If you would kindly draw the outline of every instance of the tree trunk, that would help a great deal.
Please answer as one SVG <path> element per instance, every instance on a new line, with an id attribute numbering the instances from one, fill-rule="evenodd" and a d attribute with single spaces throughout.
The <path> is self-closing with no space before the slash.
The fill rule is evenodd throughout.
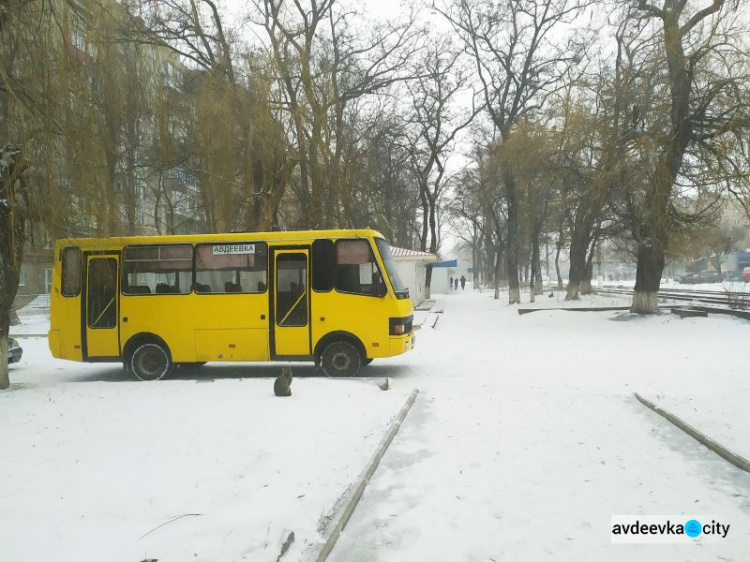
<path id="1" fill-rule="evenodd" d="M 520 293 L 518 258 L 518 248 L 519 244 L 518 233 L 519 216 L 518 218 L 518 203 L 515 182 L 514 178 L 506 177 L 510 174 L 506 174 L 505 183 L 507 199 L 508 227 L 507 252 L 507 268 L 509 283 L 509 304 L 517 304 L 521 302 Z"/>
<path id="2" fill-rule="evenodd" d="M 0 321 L 0 390 L 4 390 L 10 386 L 10 378 L 8 375 L 8 334 L 2 326 L 3 321 Z M 5 326 L 9 325 L 6 321 Z"/>
<path id="3" fill-rule="evenodd" d="M 8 388 L 9 382 L 7 360 L 8 347 L 7 342 L 10 320 L 10 313 L 18 286 L 20 266 L 23 258 L 24 230 L 23 232 L 24 216 L 16 203 L 17 199 L 14 194 L 20 187 L 19 177 L 25 166 L 17 163 L 22 157 L 19 150 L 10 150 L 6 153 L 0 148 L 0 203 L 0 252 L 0 390 Z M 10 188 L 15 185 L 16 190 Z"/>
<path id="4" fill-rule="evenodd" d="M 665 254 L 661 246 L 642 243 L 638 245 L 638 254 L 636 282 L 631 311 L 640 314 L 658 314 L 658 294 L 662 272 L 665 264 Z"/>
<path id="5" fill-rule="evenodd" d="M 533 273 L 532 274 L 529 279 L 530 298 L 530 302 L 533 303 L 535 302 L 535 294 L 536 296 L 535 287 L 535 277 Z"/>
<path id="6" fill-rule="evenodd" d="M 719 276 L 721 280 L 723 276 L 722 274 L 721 259 L 721 255 L 723 254 L 718 253 L 711 257 L 710 260 L 716 271 Z"/>
<path id="7" fill-rule="evenodd" d="M 14 233 L 11 225 L 12 219 L 8 216 L 12 213 L 4 206 L 0 206 L 0 227 L 2 235 L 0 239 L 0 390 L 8 389 L 9 385 L 8 364 L 8 339 L 10 324 L 10 312 L 17 291 L 22 245 L 17 237 L 22 233 Z"/>
<path id="8" fill-rule="evenodd" d="M 473 228 L 472 247 L 472 276 L 474 289 L 479 288 L 478 267 L 478 255 L 479 255 L 477 247 L 478 241 L 479 240 L 478 236 L 476 223 L 475 222 Z"/>
<path id="9" fill-rule="evenodd" d="M 578 300 L 581 286 L 585 276 L 586 260 L 589 239 L 578 229 L 574 229 L 571 235 L 570 258 L 570 265 L 568 286 L 565 300 Z M 558 268 L 558 279 L 559 277 L 559 266 Z"/>
<path id="10" fill-rule="evenodd" d="M 435 214 L 435 202 L 432 198 L 428 198 L 429 204 L 429 213 L 428 217 L 429 223 L 429 228 L 430 242 L 428 251 L 432 254 L 437 254 L 437 230 Z M 426 285 L 425 289 L 428 296 L 430 295 L 431 276 L 432 270 L 432 264 L 427 264 L 427 270 Z"/>
<path id="11" fill-rule="evenodd" d="M 563 290 L 563 282 L 561 274 L 559 262 L 562 244 L 559 240 L 556 245 L 555 264 L 556 273 L 557 277 L 557 286 L 558 290 Z"/>
<path id="12" fill-rule="evenodd" d="M 422 219 L 421 230 L 420 251 L 427 251 L 428 246 L 428 237 L 427 239 L 429 224 L 429 206 L 426 191 L 427 188 L 423 185 L 420 186 L 420 198 L 422 205 Z"/>
<path id="13" fill-rule="evenodd" d="M 531 265 L 530 286 L 532 298 L 532 302 L 534 302 L 533 296 L 542 294 L 543 289 L 542 282 L 540 248 L 540 242 L 541 220 L 537 218 L 534 222 L 534 227 L 531 240 L 532 246 Z"/>
<path id="14" fill-rule="evenodd" d="M 587 295 L 593 292 L 592 284 L 593 270 L 593 258 L 595 254 L 597 243 L 596 239 L 592 243 L 586 262 L 582 282 L 581 294 Z"/>
<path id="15" fill-rule="evenodd" d="M 581 283 L 581 289 L 580 293 L 584 295 L 592 294 L 593 290 L 592 284 L 593 270 L 593 262 L 588 261 L 586 265 L 582 282 Z"/>
<path id="16" fill-rule="evenodd" d="M 426 270 L 425 293 L 425 299 L 429 299 L 431 295 L 431 281 L 433 266 L 432 262 L 426 265 Z"/>
<path id="17" fill-rule="evenodd" d="M 657 295 L 660 285 L 661 277 L 665 264 L 665 248 L 668 241 L 669 223 L 669 202 L 671 191 L 676 175 L 668 164 L 660 163 L 657 167 L 656 173 L 646 195 L 645 206 L 648 212 L 639 237 L 637 256 L 637 264 L 636 283 L 631 311 L 640 314 L 658 314 L 658 302 Z"/>
<path id="18" fill-rule="evenodd" d="M 494 280 L 494 299 L 498 300 L 499 298 L 500 278 L 502 262 L 502 254 L 499 250 L 495 252 L 494 268 L 494 272 L 493 276 Z"/>
<path id="19" fill-rule="evenodd" d="M 9 388 L 10 383 L 9 379 L 8 356 L 8 326 L 9 324 L 7 315 L 4 320 L 0 317 L 0 391 Z"/>

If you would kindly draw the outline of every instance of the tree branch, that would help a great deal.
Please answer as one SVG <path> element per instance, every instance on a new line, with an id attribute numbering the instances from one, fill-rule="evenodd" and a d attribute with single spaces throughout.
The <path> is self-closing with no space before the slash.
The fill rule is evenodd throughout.
<path id="1" fill-rule="evenodd" d="M 638 8 L 649 13 L 654 16 L 661 18 L 665 18 L 665 12 L 661 9 L 660 9 L 653 5 L 647 4 L 647 0 L 639 0 Z"/>
<path id="2" fill-rule="evenodd" d="M 712 14 L 720 10 L 726 0 L 713 0 L 712 5 L 705 8 L 696 13 L 685 25 L 680 28 L 680 34 L 683 36 L 688 33 L 700 22 Z"/>

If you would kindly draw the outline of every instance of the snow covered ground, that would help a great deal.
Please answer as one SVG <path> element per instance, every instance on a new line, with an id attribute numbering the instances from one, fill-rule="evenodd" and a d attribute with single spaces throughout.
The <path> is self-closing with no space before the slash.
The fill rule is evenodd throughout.
<path id="1" fill-rule="evenodd" d="M 750 475 L 736 469 L 645 408 L 632 397 L 633 391 L 654 395 L 703 396 L 720 389 L 737 397 L 719 422 L 740 441 L 746 439 L 750 377 L 740 364 L 747 363 L 750 323 L 732 318 L 681 319 L 671 315 L 643 319 L 626 313 L 576 313 L 553 311 L 517 316 L 515 309 L 482 294 L 446 295 L 449 315 L 432 331 L 422 330 L 416 354 L 408 359 L 418 363 L 409 375 L 423 393 L 390 449 L 331 558 L 336 562 L 488 560 L 746 560 L 750 542 Z M 731 538 L 720 545 L 611 545 L 609 531 L 611 514 L 696 514 L 711 514 L 733 524 Z M 712 414 L 723 412 L 718 403 Z"/>
<path id="2" fill-rule="evenodd" d="M 686 393 L 677 388 L 668 390 L 663 393 L 651 393 L 644 396 L 654 404 L 674 414 L 700 431 L 746 459 L 750 461 L 750 403 L 748 394 L 731 388 L 718 387 L 714 389 L 709 388 L 703 393 Z M 747 351 L 744 363 L 738 361 L 737 365 L 727 367 L 749 374 Z"/>
<path id="3" fill-rule="evenodd" d="M 153 384 L 132 382 L 117 365 L 83 365 L 51 359 L 45 338 L 23 338 L 24 359 L 11 367 L 12 391 L 0 393 L 0 483 L 0 560 L 18 562 L 99 560 L 136 562 L 148 558 L 209 561 L 226 560 L 276 561 L 282 540 L 292 530 L 296 539 L 288 557 L 298 557 L 321 537 L 318 530 L 348 487 L 353 484 L 412 387 L 398 383 L 391 392 L 381 392 L 376 384 L 380 379 L 334 380 L 313 376 L 313 366 L 296 367 L 292 398 L 273 397 L 273 378 L 279 367 L 210 365 L 196 371 L 177 372 L 173 378 Z"/>
<path id="4" fill-rule="evenodd" d="M 528 295 L 524 295 L 523 302 L 520 308 L 535 308 L 539 309 L 550 308 L 571 308 L 594 307 L 629 307 L 632 299 L 625 295 L 593 294 L 581 299 L 577 301 L 565 301 L 566 290 L 552 290 L 546 289 L 543 294 L 535 296 L 535 303 L 528 302 Z M 507 291 L 503 296 L 507 303 Z"/>
<path id="5" fill-rule="evenodd" d="M 681 319 L 671 314 L 646 319 L 622 312 L 539 311 L 519 317 L 516 307 L 468 288 L 464 291 L 436 297 L 447 305 L 436 326 L 417 331 L 417 349 L 404 356 L 374 362 L 359 380 L 331 380 L 316 376 L 311 367 L 298 368 L 290 401 L 273 398 L 271 388 L 276 366 L 211 364 L 154 384 L 132 382 L 118 366 L 70 364 L 49 358 L 45 339 L 23 338 L 24 360 L 11 368 L 12 392 L 0 393 L 0 482 L 0 561 L 75 560 L 85 557 L 136 562 L 150 556 L 162 560 L 276 560 L 284 533 L 295 531 L 296 544 L 283 560 L 305 560 L 305 546 L 320 540 L 319 524 L 363 468 L 411 388 L 420 388 L 420 396 L 382 462 L 330 559 L 339 562 L 575 560 L 745 561 L 750 550 L 750 478 L 638 403 L 631 394 L 637 391 L 748 458 L 750 321 L 727 317 Z M 611 545 L 610 516 L 618 514 L 710 514 L 733 527 L 720 545 Z M 581 305 L 620 304 L 621 297 L 583 299 Z M 395 390 L 382 393 L 374 384 L 388 375 Z M 194 513 L 167 525 L 147 534 L 173 517 Z"/>

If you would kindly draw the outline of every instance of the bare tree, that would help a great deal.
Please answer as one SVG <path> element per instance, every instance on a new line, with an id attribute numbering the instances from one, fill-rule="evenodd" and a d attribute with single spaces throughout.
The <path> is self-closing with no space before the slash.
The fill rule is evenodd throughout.
<path id="1" fill-rule="evenodd" d="M 294 188 L 300 209 L 297 225 L 307 227 L 330 227 L 341 223 L 339 202 L 347 196 L 342 181 L 342 170 L 346 165 L 347 133 L 352 130 L 347 121 L 347 114 L 357 100 L 381 91 L 396 82 L 406 80 L 405 69 L 416 48 L 416 40 L 420 35 L 412 17 L 401 23 L 387 22 L 372 29 L 355 31 L 350 23 L 358 14 L 341 6 L 334 0 L 324 0 L 320 2 L 286 2 L 282 0 L 254 0 L 254 6 L 260 15 L 257 23 L 262 26 L 269 41 L 278 76 L 279 105 L 285 112 L 291 125 L 289 136 L 298 158 L 299 182 Z"/>
<path id="2" fill-rule="evenodd" d="M 349 205 L 345 199 L 344 210 L 345 224 L 356 227 L 373 226 L 381 232 L 395 245 L 408 248 L 416 247 L 415 237 L 416 219 L 420 202 L 419 187 L 410 164 L 410 155 L 408 139 L 404 126 L 404 119 L 391 103 L 385 103 L 374 111 L 373 117 L 366 121 L 360 120 L 362 140 L 356 158 L 347 158 L 347 163 L 352 169 L 348 198 L 358 203 Z"/>
<path id="3" fill-rule="evenodd" d="M 561 87 L 567 68 L 580 59 L 580 48 L 572 39 L 561 41 L 560 35 L 553 37 L 552 31 L 570 24 L 588 3 L 583 0 L 528 0 L 493 2 L 489 0 L 457 0 L 451 4 L 444 4 L 436 8 L 451 24 L 464 43 L 466 51 L 472 59 L 481 85 L 487 111 L 503 142 L 509 139 L 519 121 L 537 112 L 545 105 L 547 98 Z M 520 302 L 519 271 L 519 243 L 520 213 L 519 190 L 513 161 L 503 156 L 501 143 L 500 154 L 502 165 L 502 180 L 506 193 L 508 219 L 507 252 L 507 264 L 509 279 L 509 300 L 511 304 Z"/>
<path id="4" fill-rule="evenodd" d="M 720 160 L 724 158 L 722 144 L 746 132 L 750 123 L 747 99 L 747 47 L 738 33 L 737 24 L 730 11 L 740 3 L 722 0 L 706 1 L 700 9 L 685 0 L 666 0 L 656 3 L 640 0 L 635 3 L 642 19 L 630 19 L 633 26 L 653 23 L 658 31 L 661 49 L 660 56 L 666 68 L 663 83 L 669 102 L 666 120 L 647 122 L 644 143 L 651 147 L 643 164 L 648 171 L 642 210 L 635 225 L 638 263 L 632 311 L 643 314 L 657 313 L 657 298 L 672 226 L 680 210 L 674 205 L 675 187 L 679 178 L 691 177 L 699 185 L 712 180 L 703 173 L 708 168 L 706 159 Z"/>
<path id="5" fill-rule="evenodd" d="M 443 38 L 432 41 L 414 75 L 418 77 L 408 84 L 412 106 L 408 126 L 408 135 L 410 164 L 417 181 L 422 205 L 421 249 L 434 254 L 438 253 L 440 235 L 438 221 L 440 201 L 451 178 L 446 166 L 451 155 L 457 135 L 470 124 L 478 110 L 465 113 L 456 108 L 456 99 L 467 92 L 469 75 L 460 68 L 459 53 L 453 49 L 449 41 Z M 427 264 L 426 293 L 430 294 L 432 264 Z"/>

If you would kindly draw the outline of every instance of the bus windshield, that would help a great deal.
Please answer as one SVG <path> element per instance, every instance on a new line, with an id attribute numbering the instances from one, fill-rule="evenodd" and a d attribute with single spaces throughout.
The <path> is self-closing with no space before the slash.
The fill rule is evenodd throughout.
<path id="1" fill-rule="evenodd" d="M 391 253 L 389 244 L 385 240 L 380 238 L 376 238 L 376 243 L 385 267 L 387 273 L 393 287 L 395 293 L 398 298 L 408 298 L 409 294 L 408 289 L 404 284 L 398 273 L 395 262 Z"/>

